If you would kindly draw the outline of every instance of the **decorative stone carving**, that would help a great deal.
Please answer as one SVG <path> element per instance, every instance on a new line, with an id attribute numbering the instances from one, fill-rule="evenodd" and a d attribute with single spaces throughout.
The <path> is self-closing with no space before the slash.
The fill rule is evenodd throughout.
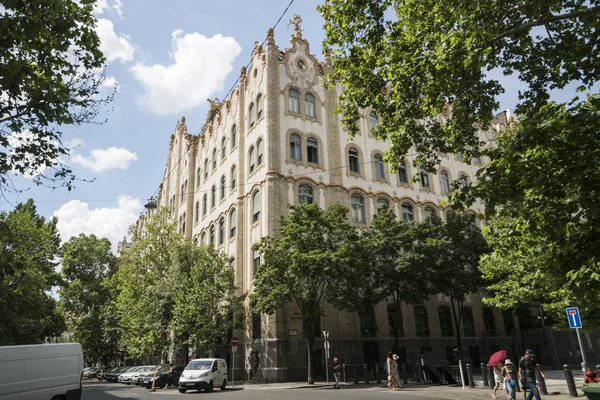
<path id="1" fill-rule="evenodd" d="M 303 21 L 301 17 L 297 14 L 294 14 L 287 26 L 294 25 L 294 30 L 296 39 L 297 38 L 302 38 L 302 33 L 301 24 Z"/>

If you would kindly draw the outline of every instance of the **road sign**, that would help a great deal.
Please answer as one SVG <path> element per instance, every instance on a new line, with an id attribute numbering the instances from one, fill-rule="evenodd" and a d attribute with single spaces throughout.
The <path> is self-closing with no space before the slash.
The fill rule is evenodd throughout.
<path id="1" fill-rule="evenodd" d="M 568 317 L 570 328 L 582 328 L 582 324 L 579 312 L 578 307 L 571 307 L 566 309 Z"/>
<path id="2" fill-rule="evenodd" d="M 232 350 L 233 353 L 237 352 L 238 349 L 237 346 L 232 346 L 231 350 Z"/>
<path id="3" fill-rule="evenodd" d="M 231 345 L 233 346 L 237 346 L 239 344 L 239 340 L 238 337 L 234 336 L 231 339 Z"/>

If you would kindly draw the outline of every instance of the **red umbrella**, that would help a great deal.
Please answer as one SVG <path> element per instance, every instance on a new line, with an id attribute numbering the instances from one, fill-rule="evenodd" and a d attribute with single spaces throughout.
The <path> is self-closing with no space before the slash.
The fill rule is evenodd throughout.
<path id="1" fill-rule="evenodd" d="M 493 367 L 496 366 L 506 359 L 507 355 L 507 351 L 505 350 L 500 350 L 492 354 L 488 362 L 488 365 Z"/>

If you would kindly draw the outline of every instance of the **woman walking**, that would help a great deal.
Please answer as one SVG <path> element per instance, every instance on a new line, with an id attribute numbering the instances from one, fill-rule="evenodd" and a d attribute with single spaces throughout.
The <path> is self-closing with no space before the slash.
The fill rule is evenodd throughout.
<path id="1" fill-rule="evenodd" d="M 501 375 L 503 379 L 505 389 L 508 394 L 510 400 L 516 400 L 517 373 L 514 365 L 510 359 L 506 359 L 505 364 L 501 371 Z"/>
<path id="2" fill-rule="evenodd" d="M 386 362 L 386 371 L 388 375 L 388 387 L 392 390 L 397 390 L 399 385 L 398 370 L 397 365 L 393 358 L 393 353 L 388 351 L 388 356 Z"/>

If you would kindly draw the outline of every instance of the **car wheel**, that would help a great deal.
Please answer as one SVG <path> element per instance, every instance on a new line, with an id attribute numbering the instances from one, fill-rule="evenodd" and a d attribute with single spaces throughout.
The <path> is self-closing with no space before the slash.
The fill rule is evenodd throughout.
<path id="1" fill-rule="evenodd" d="M 180 388 L 177 390 L 181 393 L 186 393 L 186 389 Z"/>
<path id="2" fill-rule="evenodd" d="M 208 387 L 206 388 L 206 392 L 212 392 L 214 388 L 214 385 L 212 379 L 209 383 Z"/>
<path id="3" fill-rule="evenodd" d="M 226 379 L 224 379 L 222 384 L 220 388 L 221 391 L 224 391 L 226 389 L 226 385 L 227 383 Z"/>

